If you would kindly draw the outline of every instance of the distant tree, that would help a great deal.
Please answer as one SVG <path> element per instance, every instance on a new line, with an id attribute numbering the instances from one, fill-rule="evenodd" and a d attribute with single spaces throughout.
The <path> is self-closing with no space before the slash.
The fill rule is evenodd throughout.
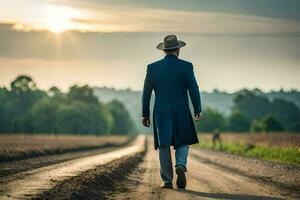
<path id="1" fill-rule="evenodd" d="M 62 93 L 59 88 L 58 88 L 54 86 L 50 88 L 48 94 L 49 92 L 49 96 L 53 97 L 54 96 L 58 96 L 62 94 Z"/>
<path id="2" fill-rule="evenodd" d="M 246 118 L 244 114 L 238 111 L 235 111 L 229 116 L 228 127 L 230 131 L 239 132 L 245 132 L 249 131 L 250 127 L 250 120 Z"/>
<path id="3" fill-rule="evenodd" d="M 53 101 L 49 98 L 45 98 L 45 99 L 36 103 L 33 107 L 31 111 L 33 128 L 33 132 L 38 133 L 56 133 L 58 132 L 57 121 L 58 116 L 59 104 Z"/>
<path id="4" fill-rule="evenodd" d="M 278 119 L 272 114 L 268 114 L 260 120 L 253 120 L 251 127 L 251 132 L 279 132 L 284 130 L 282 125 Z"/>
<path id="5" fill-rule="evenodd" d="M 251 124 L 250 131 L 256 133 L 264 132 L 265 130 L 264 124 L 260 121 L 258 120 L 253 120 Z"/>
<path id="6" fill-rule="evenodd" d="M 278 119 L 273 115 L 271 114 L 269 114 L 265 116 L 261 121 L 261 122 L 263 125 L 266 132 L 276 132 L 283 131 L 283 129 L 282 125 Z"/>
<path id="7" fill-rule="evenodd" d="M 295 103 L 291 102 L 281 99 L 275 99 L 272 103 L 272 112 L 277 119 L 280 119 L 280 121 L 285 129 L 291 130 L 293 128 L 290 126 L 296 122 L 300 121 L 300 111 L 298 107 L 297 107 Z"/>
<path id="8" fill-rule="evenodd" d="M 114 101 L 106 105 L 102 104 L 94 94 L 92 89 L 86 85 L 81 87 L 76 85 L 72 86 L 68 93 L 63 93 L 56 87 L 52 87 L 46 92 L 38 89 L 31 77 L 21 75 L 11 83 L 11 89 L 0 88 L 0 132 L 21 133 L 57 133 L 80 134 L 98 134 L 96 135 L 115 133 L 126 134 L 133 130 L 133 125 L 130 116 L 122 103 Z"/>
<path id="9" fill-rule="evenodd" d="M 99 134 L 97 135 L 107 134 L 111 132 L 112 118 L 109 112 L 107 112 L 105 108 L 101 105 L 88 104 L 80 101 L 77 101 L 70 104 L 60 106 L 57 122 L 58 132 L 63 133 L 87 134 Z"/>
<path id="10" fill-rule="evenodd" d="M 134 128 L 133 122 L 130 115 L 122 103 L 116 100 L 113 100 L 107 104 L 108 106 L 108 108 L 112 115 L 114 123 L 113 124 L 111 132 L 117 134 L 126 134 L 132 132 Z"/>
<path id="11" fill-rule="evenodd" d="M 268 113 L 272 112 L 272 106 L 269 100 L 261 95 L 257 95 L 251 91 L 245 90 L 239 94 L 235 97 L 234 102 L 234 110 L 239 111 L 243 114 L 250 120 L 256 119 L 260 119 Z"/>
<path id="12" fill-rule="evenodd" d="M 71 87 L 67 95 L 69 99 L 69 100 L 74 101 L 82 101 L 87 103 L 98 104 L 98 99 L 94 94 L 93 89 L 86 85 L 81 87 L 76 85 L 75 85 Z"/>
<path id="13" fill-rule="evenodd" d="M 1 88 L 0 86 L 0 132 L 4 132 L 6 131 L 7 123 L 6 125 L 7 121 L 6 123 L 7 120 L 5 116 L 5 112 L 7 99 L 8 92 L 6 88 Z"/>
<path id="14" fill-rule="evenodd" d="M 61 92 L 62 91 L 58 88 L 54 86 L 50 88 L 48 92 L 49 96 L 50 97 L 53 102 L 54 100 L 57 104 L 68 103 L 71 101 L 68 98 L 68 97 L 65 93 Z"/>
<path id="15" fill-rule="evenodd" d="M 227 129 L 226 124 L 226 120 L 224 116 L 219 112 L 216 110 L 210 108 L 206 108 L 203 113 L 203 117 L 196 125 L 198 130 L 201 131 L 208 132 L 212 132 L 216 129 L 223 131 Z"/>
<path id="16" fill-rule="evenodd" d="M 0 87 L 0 101 L 4 100 L 7 94 L 8 90 L 4 87 L 2 87 L 4 88 Z"/>
<path id="17" fill-rule="evenodd" d="M 32 122 L 31 118 L 30 111 L 33 105 L 41 99 L 46 96 L 45 92 L 38 90 L 35 83 L 32 78 L 27 76 L 21 75 L 14 80 L 11 84 L 11 89 L 8 93 L 7 101 L 5 107 L 4 113 L 6 120 L 7 131 L 14 132 L 18 132 L 16 133 L 22 132 L 29 133 L 33 131 Z"/>
<path id="18" fill-rule="evenodd" d="M 289 130 L 293 132 L 297 132 L 300 133 L 300 121 L 296 122 L 295 122 L 290 125 Z"/>
<path id="19" fill-rule="evenodd" d="M 262 92 L 258 90 L 251 91 L 245 90 L 238 94 L 234 100 L 234 111 L 238 111 L 245 115 L 247 119 L 251 121 L 256 120 L 262 120 L 262 118 L 269 114 L 271 114 L 280 122 L 282 129 L 293 131 L 293 124 L 300 121 L 300 110 L 295 103 L 282 99 L 274 99 L 273 101 L 269 101 L 266 97 L 264 97 Z M 254 124 L 256 127 L 257 125 L 255 122 Z"/>
<path id="20" fill-rule="evenodd" d="M 11 88 L 12 92 L 24 92 L 31 91 L 35 89 L 36 89 L 36 85 L 34 81 L 33 81 L 31 77 L 24 75 L 20 75 L 22 76 L 18 76 L 11 84 Z"/>

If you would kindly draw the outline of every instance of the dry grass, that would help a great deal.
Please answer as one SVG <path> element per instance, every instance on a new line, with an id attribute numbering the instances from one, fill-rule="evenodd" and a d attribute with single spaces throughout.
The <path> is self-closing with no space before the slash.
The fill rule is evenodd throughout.
<path id="1" fill-rule="evenodd" d="M 212 134 L 200 134 L 200 143 L 196 146 L 225 152 L 235 154 L 272 161 L 278 162 L 291 165 L 300 166 L 300 134 L 283 133 L 263 134 L 251 134 L 225 133 L 221 133 L 222 145 L 218 143 L 214 146 L 212 142 Z"/>
<path id="2" fill-rule="evenodd" d="M 51 154 L 62 153 L 70 151 L 75 151 L 83 149 L 89 149 L 96 148 L 101 146 L 118 145 L 122 144 L 128 140 L 128 136 L 83 136 L 61 135 L 56 136 L 54 135 L 37 135 L 9 134 L 0 135 L 0 161 L 7 161 L 11 160 L 27 158 L 37 156 Z"/>
<path id="3" fill-rule="evenodd" d="M 221 137 L 223 142 L 235 143 L 240 144 L 252 144 L 264 147 L 286 148 L 300 150 L 300 134 L 284 133 L 261 134 L 247 133 L 221 133 Z M 206 141 L 210 141 L 213 135 L 209 134 L 201 134 L 203 133 L 199 134 L 200 138 L 200 140 Z"/>

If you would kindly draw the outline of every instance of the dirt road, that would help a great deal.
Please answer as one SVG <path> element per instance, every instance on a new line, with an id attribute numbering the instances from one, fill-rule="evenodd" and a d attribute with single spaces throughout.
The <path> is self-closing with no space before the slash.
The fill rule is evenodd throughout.
<path id="1" fill-rule="evenodd" d="M 136 173 L 131 175 L 128 180 L 128 193 L 121 193 L 112 197 L 112 199 L 170 199 L 174 200 L 195 199 L 256 199 L 268 199 L 272 200 L 281 199 L 300 199 L 299 192 L 289 189 L 284 188 L 272 182 L 267 183 L 262 180 L 257 180 L 253 177 L 248 177 L 240 173 L 241 169 L 237 171 L 219 166 L 205 159 L 201 159 L 197 156 L 202 154 L 201 150 L 191 149 L 191 153 L 189 159 L 187 178 L 188 181 L 186 190 L 171 189 L 160 189 L 159 186 L 161 179 L 159 173 L 158 153 L 152 149 L 152 144 L 149 144 L 149 149 L 146 155 L 144 162 L 140 164 L 139 168 Z M 210 157 L 217 158 L 218 154 L 204 150 L 205 156 Z M 256 162 L 256 171 L 260 171 L 266 165 Z M 294 180 L 298 180 L 300 174 L 294 174 Z M 221 160 L 225 158 L 224 154 L 219 154 Z M 229 156 L 226 161 L 230 163 L 230 156 Z M 176 175 L 175 176 L 173 184 L 175 185 Z M 241 165 L 241 159 L 237 164 Z M 231 157 L 231 162 L 235 162 Z M 247 158 L 245 162 L 249 162 Z M 281 178 L 284 175 L 280 174 Z M 273 169 L 269 168 L 271 172 Z"/>
<path id="2" fill-rule="evenodd" d="M 186 190 L 178 190 L 175 185 L 176 177 L 174 172 L 174 183 L 175 189 L 162 189 L 159 187 L 161 180 L 159 173 L 159 165 L 157 152 L 153 148 L 153 141 L 149 137 L 146 150 L 144 145 L 145 137 L 141 135 L 136 141 L 125 147 L 114 149 L 105 149 L 97 154 L 79 157 L 69 160 L 56 163 L 49 162 L 47 166 L 36 167 L 35 169 L 23 171 L 6 176 L 0 182 L 0 199 L 30 199 L 32 198 L 43 199 L 151 199 L 155 200 L 160 199 L 185 200 L 186 199 L 231 199 L 235 200 L 252 199 L 268 199 L 272 200 L 281 199 L 300 199 L 300 172 L 298 168 L 252 159 L 206 150 L 191 148 L 188 166 L 187 179 L 188 181 Z"/>

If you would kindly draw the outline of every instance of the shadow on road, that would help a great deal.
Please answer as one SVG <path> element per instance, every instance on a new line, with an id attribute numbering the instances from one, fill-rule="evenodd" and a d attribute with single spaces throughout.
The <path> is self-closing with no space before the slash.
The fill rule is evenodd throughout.
<path id="1" fill-rule="evenodd" d="M 179 192 L 186 193 L 192 195 L 198 196 L 199 197 L 203 197 L 217 199 L 222 199 L 239 200 L 262 200 L 260 199 L 269 200 L 282 200 L 283 198 L 274 197 L 262 196 L 253 195 L 239 194 L 218 193 L 214 193 L 200 192 L 189 190 L 178 190 Z"/>

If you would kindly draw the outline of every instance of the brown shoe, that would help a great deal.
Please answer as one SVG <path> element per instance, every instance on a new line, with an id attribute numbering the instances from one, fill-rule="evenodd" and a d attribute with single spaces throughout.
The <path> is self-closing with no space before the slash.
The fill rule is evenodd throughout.
<path id="1" fill-rule="evenodd" d="M 161 188 L 172 189 L 173 189 L 172 183 L 165 183 L 163 182 L 160 186 Z"/>
<path id="2" fill-rule="evenodd" d="M 186 180 L 185 173 L 186 169 L 182 166 L 180 165 L 179 164 L 176 168 L 177 179 L 176 183 L 178 188 L 181 189 L 185 189 L 186 185 Z"/>

